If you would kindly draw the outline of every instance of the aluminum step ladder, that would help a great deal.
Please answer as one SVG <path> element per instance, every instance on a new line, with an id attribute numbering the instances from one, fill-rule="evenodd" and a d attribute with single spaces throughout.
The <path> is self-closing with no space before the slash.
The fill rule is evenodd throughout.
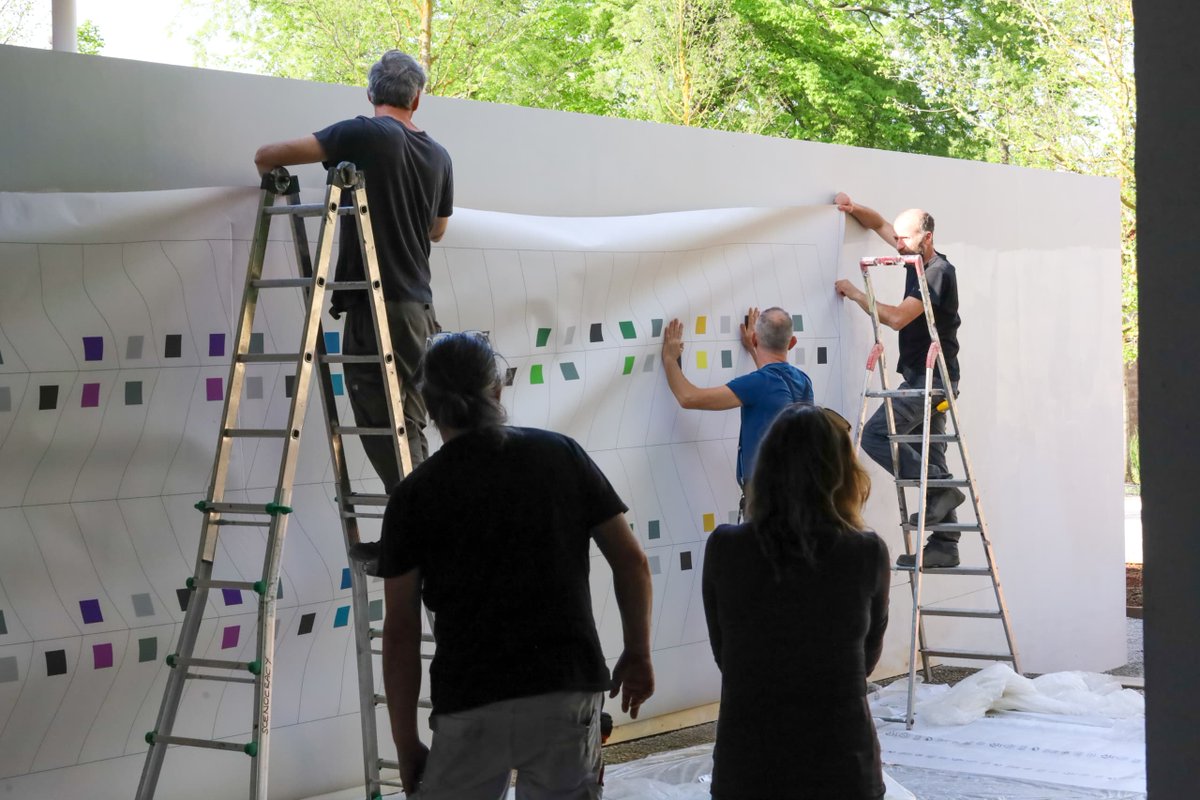
<path id="1" fill-rule="evenodd" d="M 854 443 L 858 452 L 871 399 L 883 399 L 892 453 L 892 466 L 906 554 L 915 556 L 914 568 L 894 567 L 895 571 L 908 573 L 912 595 L 912 625 L 910 642 L 906 726 L 910 730 L 914 723 L 915 680 L 919 655 L 925 679 L 931 680 L 931 658 L 942 658 L 1008 662 L 1020 673 L 1019 656 L 973 469 L 961 427 L 955 393 L 942 389 L 951 383 L 936 326 L 921 255 L 862 258 L 860 263 L 875 340 L 867 360 L 861 408 Z M 877 266 L 903 267 L 915 269 L 931 343 L 926 359 L 924 389 L 889 389 L 884 346 L 880 337 L 881 327 L 869 268 Z M 1001 621 L 1007 652 L 988 652 L 928 646 L 924 617 L 976 618 Z M 922 584 L 924 575 L 955 576 L 989 576 L 996 600 L 994 610 L 929 606 L 922 604 Z M 979 533 L 986 564 L 978 567 L 927 568 L 921 563 L 926 534 L 937 532 Z M 948 487 L 960 488 L 968 496 L 975 515 L 975 522 L 927 524 L 927 490 Z M 928 473 L 930 443 L 956 443 L 962 462 L 964 479 L 930 479 Z M 923 398 L 923 419 L 919 433 L 897 434 L 892 402 L 894 398 Z M 921 445 L 920 478 L 901 479 L 898 444 Z M 948 424 L 946 434 L 930 434 L 932 413 L 948 413 Z M 918 489 L 916 524 L 911 523 L 906 488 Z M 878 366 L 879 390 L 871 389 L 872 376 Z M 941 380 L 941 386 L 934 387 L 934 369 Z"/>
<path id="2" fill-rule="evenodd" d="M 301 204 L 297 179 L 280 167 L 265 175 L 254 231 L 213 469 L 208 494 L 195 506 L 204 516 L 194 574 L 187 582 L 188 599 L 176 651 L 165 659 L 170 669 L 154 730 L 145 735 L 149 748 L 135 800 L 153 799 L 169 745 L 239 752 L 250 757 L 249 799 L 267 800 L 271 723 L 271 691 L 274 662 L 277 586 L 312 375 L 317 373 L 334 471 L 336 499 L 347 550 L 359 541 L 358 519 L 380 517 L 389 497 L 353 491 L 345 459 L 343 436 L 385 435 L 392 439 L 401 477 L 412 471 L 402 409 L 402 387 L 395 365 L 362 173 L 346 162 L 330 170 L 322 203 Z M 173 731 L 186 684 L 195 679 L 254 685 L 254 710 L 249 739 L 241 742 L 176 736 Z M 380 797 L 381 786 L 400 783 L 380 779 L 380 767 L 396 766 L 379 760 L 375 708 L 385 700 L 375 693 L 372 642 L 382 634 L 369 626 L 368 578 L 361 564 L 350 559 L 351 588 L 364 746 L 364 776 L 367 798 Z M 257 594 L 257 639 L 254 660 L 246 662 L 198 658 L 193 653 L 211 589 L 247 590 Z M 330 364 L 377 364 L 382 370 L 390 417 L 389 428 L 362 428 L 339 423 Z M 327 291 L 365 291 L 371 302 L 378 356 L 328 353 L 320 317 Z M 282 439 L 283 446 L 274 500 L 261 504 L 224 501 L 234 442 L 240 439 Z M 248 364 L 292 365 L 296 371 L 286 426 L 276 429 L 239 427 L 237 418 Z M 266 290 L 303 289 L 304 317 L 299 353 L 252 353 L 251 338 L 259 293 Z M 261 579 L 251 582 L 215 580 L 213 576 L 219 536 L 247 527 L 267 530 Z M 363 257 L 365 280 L 337 282 L 330 280 L 334 233 L 340 216 L 354 216 Z M 262 278 L 271 219 L 277 216 L 289 217 L 300 278 Z M 305 223 L 307 217 L 320 217 L 315 260 L 311 257 Z"/>

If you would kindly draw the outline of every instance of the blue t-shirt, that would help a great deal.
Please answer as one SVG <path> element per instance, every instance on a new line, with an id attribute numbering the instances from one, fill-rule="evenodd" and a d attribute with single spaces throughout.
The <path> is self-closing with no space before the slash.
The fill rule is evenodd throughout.
<path id="1" fill-rule="evenodd" d="M 743 486 L 752 474 L 759 446 L 771 424 L 783 408 L 794 403 L 814 403 L 814 398 L 811 381 L 804 372 L 787 362 L 772 362 L 748 374 L 734 379 L 727 384 L 741 402 L 741 424 L 737 473 L 738 484 Z"/>

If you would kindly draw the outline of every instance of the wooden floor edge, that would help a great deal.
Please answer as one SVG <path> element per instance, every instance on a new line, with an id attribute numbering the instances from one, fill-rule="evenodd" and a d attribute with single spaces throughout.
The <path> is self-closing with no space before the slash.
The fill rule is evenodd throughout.
<path id="1" fill-rule="evenodd" d="M 611 736 L 606 744 L 610 745 L 647 737 L 715 721 L 719 711 L 719 701 L 708 704 L 683 710 L 643 720 L 637 720 L 615 727 Z"/>

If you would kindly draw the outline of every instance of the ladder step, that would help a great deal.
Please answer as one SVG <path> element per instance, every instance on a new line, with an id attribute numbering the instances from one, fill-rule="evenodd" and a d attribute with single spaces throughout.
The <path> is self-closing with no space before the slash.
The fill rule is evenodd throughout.
<path id="1" fill-rule="evenodd" d="M 343 498 L 343 502 L 347 505 L 357 506 L 362 505 L 386 506 L 390 500 L 390 495 L 379 493 L 381 494 L 351 492 Z"/>
<path id="2" fill-rule="evenodd" d="M 227 428 L 222 430 L 222 435 L 229 438 L 286 438 L 290 435 L 288 429 L 244 428 Z"/>
<path id="3" fill-rule="evenodd" d="M 272 503 L 242 503 L 201 501 L 194 506 L 199 510 L 206 513 L 223 513 L 269 515 L 274 516 L 281 513 L 290 513 L 292 508 Z"/>
<path id="4" fill-rule="evenodd" d="M 257 754 L 257 743 L 239 743 L 165 735 L 149 733 L 146 738 L 150 744 L 162 744 L 204 748 L 244 753 L 253 757 Z"/>
<path id="5" fill-rule="evenodd" d="M 390 436 L 394 433 L 391 428 L 360 427 L 352 426 L 344 426 L 338 425 L 335 430 L 336 433 L 344 435 L 373 436 L 371 435 Z"/>
<path id="6" fill-rule="evenodd" d="M 904 443 L 921 443 L 924 437 L 920 434 L 895 434 L 888 437 L 891 442 Z M 933 443 L 940 443 L 957 442 L 959 438 L 957 434 L 930 434 L 929 441 Z"/>
<path id="7" fill-rule="evenodd" d="M 982 567 L 923 568 L 921 573 L 926 574 L 948 575 L 963 576 L 977 576 L 990 577 L 992 573 L 988 568 Z M 893 571 L 898 572 L 913 572 L 914 568 L 906 567 L 893 566 Z"/>
<path id="8" fill-rule="evenodd" d="M 378 364 L 382 361 L 379 355 L 357 355 L 335 354 L 327 354 L 322 356 L 322 360 L 327 363 L 356 364 Z"/>
<path id="9" fill-rule="evenodd" d="M 341 518 L 346 519 L 383 519 L 385 514 L 379 513 L 364 513 L 348 511 L 341 511 Z"/>
<path id="10" fill-rule="evenodd" d="M 249 364 L 263 363 L 272 364 L 289 364 L 296 363 L 302 356 L 298 353 L 243 353 L 236 356 L 237 360 L 242 363 Z"/>
<path id="11" fill-rule="evenodd" d="M 246 684 L 252 685 L 256 683 L 256 679 L 236 676 L 218 675 L 203 673 L 197 673 L 187 672 L 184 677 L 190 680 L 204 680 L 218 682 Z"/>
<path id="12" fill-rule="evenodd" d="M 933 488 L 958 487 L 966 487 L 970 486 L 970 481 L 963 479 L 929 479 L 927 482 L 928 487 Z M 920 479 L 899 479 L 895 481 L 898 486 L 911 488 L 918 487 L 922 484 Z"/>
<path id="13" fill-rule="evenodd" d="M 257 674 L 258 667 L 257 662 L 245 662 L 226 660 L 181 657 L 176 654 L 168 658 L 168 665 L 176 668 L 180 667 L 187 668 L 195 667 L 241 671 L 249 671 Z"/>
<path id="14" fill-rule="evenodd" d="M 313 278 L 258 279 L 251 281 L 251 286 L 254 288 L 264 289 L 287 288 L 305 288 L 310 287 L 313 283 Z"/>
<path id="15" fill-rule="evenodd" d="M 377 764 L 379 769 L 384 769 L 399 770 L 399 765 L 397 761 L 385 759 L 378 759 Z"/>
<path id="16" fill-rule="evenodd" d="M 270 522 L 263 521 L 243 520 L 232 520 L 223 518 L 215 521 L 213 524 L 220 526 L 234 526 L 257 527 L 265 528 L 270 527 Z"/>
<path id="17" fill-rule="evenodd" d="M 976 523 L 938 523 L 936 524 L 928 524 L 924 527 L 927 532 L 981 532 L 981 527 Z M 919 530 L 918 526 L 906 522 L 901 525 L 902 530 L 913 531 Z"/>
<path id="18" fill-rule="evenodd" d="M 285 204 L 270 206 L 264 209 L 264 213 L 269 216 L 297 216 L 304 217 L 321 216 L 326 213 L 326 206 L 322 203 L 312 203 L 308 204 Z M 341 206 L 337 209 L 339 214 L 346 215 L 353 213 L 355 209 L 351 206 Z"/>
<path id="19" fill-rule="evenodd" d="M 1009 653 L 995 653 L 966 650 L 952 650 L 924 649 L 920 651 L 925 655 L 931 657 L 994 661 L 1013 662 L 1013 656 Z"/>
<path id="20" fill-rule="evenodd" d="M 215 580 L 201 580 L 191 579 L 189 587 L 215 589 L 234 589 L 257 592 L 260 585 L 258 582 Z"/>
<path id="21" fill-rule="evenodd" d="M 999 619 L 1003 619 L 1003 614 L 997 610 L 993 611 L 961 608 L 931 607 L 924 607 L 920 612 L 922 616 L 968 618 L 976 618 Z"/>
<path id="22" fill-rule="evenodd" d="M 865 392 L 865 396 L 875 398 L 895 398 L 924 397 L 926 392 L 922 389 L 897 389 L 895 390 L 869 390 Z M 930 391 L 931 397 L 944 397 L 945 393 L 943 389 L 935 388 Z"/>

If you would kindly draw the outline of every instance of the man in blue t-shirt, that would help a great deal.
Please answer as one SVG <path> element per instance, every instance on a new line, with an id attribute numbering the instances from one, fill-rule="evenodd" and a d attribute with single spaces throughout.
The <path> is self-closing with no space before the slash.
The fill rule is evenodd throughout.
<path id="1" fill-rule="evenodd" d="M 430 244 L 441 240 L 453 210 L 453 179 L 451 159 L 445 148 L 412 122 L 427 78 L 422 66 L 409 55 L 391 49 L 368 72 L 367 97 L 374 107 L 374 115 L 343 120 L 299 139 L 263 145 L 254 156 L 260 175 L 275 167 L 320 162 L 328 168 L 344 161 L 353 162 L 364 174 L 395 362 L 402 385 L 404 418 L 413 468 L 427 457 L 426 409 L 412 382 L 427 341 L 438 329 L 430 284 Z M 358 426 L 366 428 L 391 428 L 381 370 L 376 364 L 345 364 L 344 369 L 349 398 Z M 342 350 L 347 356 L 376 354 L 375 329 L 366 291 L 333 292 L 331 312 L 335 318 L 346 312 Z M 362 281 L 364 272 L 354 217 L 342 217 L 336 281 Z M 391 436 L 363 436 L 361 444 L 389 494 L 401 480 Z"/>
<path id="2" fill-rule="evenodd" d="M 738 485 L 745 485 L 752 474 L 758 447 L 774 419 L 784 407 L 793 403 L 813 403 L 812 383 L 805 373 L 787 362 L 787 355 L 797 342 L 793 332 L 792 316 L 779 307 L 771 307 L 760 313 L 757 308 L 751 308 L 740 330 L 743 345 L 751 355 L 757 367 L 755 371 L 734 379 L 723 386 L 704 388 L 695 386 L 684 376 L 681 365 L 683 325 L 678 319 L 672 319 L 664 333 L 662 356 L 669 387 L 681 406 L 688 409 L 723 410 L 740 407 L 741 413 L 737 474 Z"/>

